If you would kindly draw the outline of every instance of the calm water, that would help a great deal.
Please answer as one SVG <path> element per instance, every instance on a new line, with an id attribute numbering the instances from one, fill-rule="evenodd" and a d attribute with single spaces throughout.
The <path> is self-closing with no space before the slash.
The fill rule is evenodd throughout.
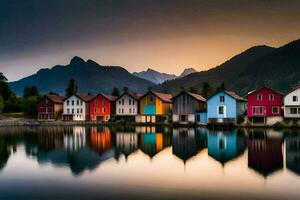
<path id="1" fill-rule="evenodd" d="M 79 127 L 10 128 L 0 129 L 0 199 L 13 199 L 17 198 L 38 199 L 46 198 L 51 199 L 81 199 L 85 198 L 112 199 L 300 199 L 300 134 L 292 131 L 259 130 L 250 130 L 210 131 L 204 128 L 190 129 L 185 128 L 177 129 L 172 129 L 164 127 L 116 127 L 112 128 L 104 127 Z"/>

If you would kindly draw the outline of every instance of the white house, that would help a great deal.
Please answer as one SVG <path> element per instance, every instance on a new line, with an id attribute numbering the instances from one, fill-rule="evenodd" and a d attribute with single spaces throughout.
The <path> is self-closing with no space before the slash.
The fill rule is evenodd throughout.
<path id="1" fill-rule="evenodd" d="M 65 121 L 85 121 L 89 115 L 89 103 L 88 103 L 92 98 L 92 96 L 85 96 L 75 94 L 65 98 L 63 101 L 63 110 L 62 119 Z"/>
<path id="2" fill-rule="evenodd" d="M 287 94 L 284 98 L 284 117 L 287 118 L 300 118 L 300 87 L 297 87 L 291 92 Z"/>
<path id="3" fill-rule="evenodd" d="M 139 102 L 139 95 L 135 93 L 124 92 L 123 94 L 119 96 L 116 100 L 116 115 L 123 116 L 134 116 L 138 114 Z"/>

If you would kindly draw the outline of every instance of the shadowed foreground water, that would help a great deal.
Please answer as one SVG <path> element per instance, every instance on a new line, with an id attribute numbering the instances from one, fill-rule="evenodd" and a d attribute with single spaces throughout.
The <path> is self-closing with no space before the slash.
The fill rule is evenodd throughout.
<path id="1" fill-rule="evenodd" d="M 45 127 L 33 128 L 25 127 L 0 129 L 0 199 L 13 199 L 17 198 L 36 199 L 82 199 L 86 198 L 111 199 L 300 199 L 300 134 L 293 131 L 278 131 L 270 129 L 242 130 L 233 129 L 229 131 L 221 130 L 214 131 L 203 128 L 189 128 L 172 129 L 165 127 L 77 127 Z"/>

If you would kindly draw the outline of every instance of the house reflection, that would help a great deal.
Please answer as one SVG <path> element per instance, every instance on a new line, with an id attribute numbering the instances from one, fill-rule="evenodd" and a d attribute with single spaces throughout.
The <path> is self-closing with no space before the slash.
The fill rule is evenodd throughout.
<path id="1" fill-rule="evenodd" d="M 206 147 L 206 137 L 203 137 L 203 135 L 201 131 L 197 131 L 193 128 L 176 128 L 178 129 L 173 129 L 172 144 L 172 146 L 173 154 L 180 158 L 184 163 L 189 159 L 194 156 L 200 151 Z"/>
<path id="2" fill-rule="evenodd" d="M 125 155 L 125 157 L 126 159 L 129 155 L 137 150 L 138 150 L 138 134 L 133 132 L 132 133 L 124 132 L 120 132 L 116 133 L 116 146 L 117 152 Z"/>
<path id="3" fill-rule="evenodd" d="M 9 148 L 9 144 L 6 142 L 8 142 L 6 136 L 2 135 L 0 137 L 0 171 L 5 167 L 10 156 L 10 152 L 11 152 Z"/>
<path id="4" fill-rule="evenodd" d="M 227 162 L 237 157 L 243 153 L 246 147 L 246 144 L 244 134 L 239 132 L 236 130 L 233 130 L 229 131 L 209 131 L 209 133 L 207 137 L 208 145 L 208 155 L 215 159 L 224 165 Z"/>
<path id="5" fill-rule="evenodd" d="M 170 146 L 171 143 L 169 134 L 165 134 L 161 132 L 156 132 L 156 127 L 140 127 L 139 131 L 144 131 L 140 133 L 140 150 L 144 152 L 144 153 L 148 155 L 152 158 L 158 153 L 165 148 L 165 147 Z"/>
<path id="6" fill-rule="evenodd" d="M 269 175 L 274 172 L 283 168 L 283 158 L 282 147 L 283 141 L 282 136 L 280 133 L 273 130 L 251 130 L 249 134 L 248 143 L 248 166 L 256 171 L 265 177 Z"/>
<path id="7" fill-rule="evenodd" d="M 113 148 L 111 133 L 110 134 L 110 129 L 107 127 L 91 127 L 91 129 L 89 137 L 90 145 L 92 149 L 101 154 L 102 153 L 109 150 Z"/>
<path id="8" fill-rule="evenodd" d="M 299 175 L 300 175 L 300 135 L 298 134 L 296 135 L 290 135 L 285 138 L 286 144 L 286 167 L 291 171 Z"/>

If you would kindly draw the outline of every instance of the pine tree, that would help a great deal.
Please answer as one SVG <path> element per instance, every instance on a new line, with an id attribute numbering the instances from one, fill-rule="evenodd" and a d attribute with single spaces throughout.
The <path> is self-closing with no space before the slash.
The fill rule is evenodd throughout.
<path id="1" fill-rule="evenodd" d="M 68 86 L 65 91 L 66 91 L 66 96 L 70 96 L 77 93 L 78 92 L 78 88 L 74 79 L 73 78 L 69 80 L 68 85 Z"/>
<path id="2" fill-rule="evenodd" d="M 115 89 L 114 87 L 111 95 L 114 96 L 119 96 L 120 94 L 118 88 L 115 87 Z"/>

